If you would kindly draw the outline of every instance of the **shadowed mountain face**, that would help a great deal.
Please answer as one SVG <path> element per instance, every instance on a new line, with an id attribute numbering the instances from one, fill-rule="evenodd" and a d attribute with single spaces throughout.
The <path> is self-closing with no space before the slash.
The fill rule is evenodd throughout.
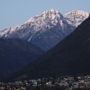
<path id="1" fill-rule="evenodd" d="M 4 78 L 9 76 L 11 74 L 17 71 L 29 63 L 33 61 L 32 60 L 36 59 L 37 58 L 43 54 L 43 51 L 39 48 L 38 48 L 35 46 L 25 41 L 20 40 L 16 39 L 11 39 L 13 40 L 9 39 L 0 39 L 0 79 L 4 77 Z"/>
<path id="2" fill-rule="evenodd" d="M 39 61 L 34 62 L 24 69 L 23 72 L 18 73 L 14 78 L 19 77 L 16 79 L 31 78 L 43 77 L 52 76 L 57 76 L 62 74 L 67 75 L 67 74 L 71 74 L 75 75 L 79 73 L 89 73 L 90 71 L 90 17 L 85 21 L 69 36 L 64 39 L 64 40 L 51 50 L 46 53 L 43 57 L 38 60 Z"/>

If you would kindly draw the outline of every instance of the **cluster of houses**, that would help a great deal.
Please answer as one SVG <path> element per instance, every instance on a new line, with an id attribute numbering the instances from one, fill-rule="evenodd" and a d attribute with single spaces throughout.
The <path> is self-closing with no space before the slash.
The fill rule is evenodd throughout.
<path id="1" fill-rule="evenodd" d="M 87 76 L 76 76 L 78 77 L 74 76 L 76 77 L 70 76 L 68 76 L 55 78 L 49 77 L 51 78 L 42 78 L 35 80 L 29 80 L 17 81 L 5 83 L 4 82 L 0 82 L 0 90 L 90 90 L 90 75 L 85 75 Z"/>

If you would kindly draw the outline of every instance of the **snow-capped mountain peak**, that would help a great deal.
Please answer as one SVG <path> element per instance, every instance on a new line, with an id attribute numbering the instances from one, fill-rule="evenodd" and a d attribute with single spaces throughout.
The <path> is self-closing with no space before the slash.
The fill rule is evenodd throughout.
<path id="1" fill-rule="evenodd" d="M 35 16 L 31 18 L 27 21 L 25 22 L 30 22 L 34 20 L 32 19 L 39 17 L 43 17 L 45 20 L 47 18 L 54 19 L 55 16 L 60 17 L 60 14 L 62 16 L 60 12 L 58 10 L 50 9 L 52 10 L 47 10 L 42 13 L 42 14 Z"/>
<path id="2" fill-rule="evenodd" d="M 67 20 L 69 24 L 70 24 L 76 27 L 82 23 L 80 22 L 82 22 L 87 18 L 89 17 L 89 13 L 82 10 L 73 10 L 73 11 L 66 13 L 64 16 Z"/>
<path id="3" fill-rule="evenodd" d="M 4 30 L 0 32 L 0 37 L 3 38 L 16 38 L 20 39 L 25 40 L 32 43 L 33 44 L 39 47 L 43 50 L 46 51 L 53 47 L 54 46 L 62 40 L 68 35 L 75 30 L 75 28 L 85 20 L 89 15 L 90 14 L 82 11 L 77 10 L 79 11 L 73 11 L 68 13 L 64 15 L 62 15 L 58 10 L 50 9 L 52 10 L 47 10 L 45 11 L 41 14 L 33 17 L 28 20 L 23 24 L 15 27 L 11 27 Z"/>
<path id="4" fill-rule="evenodd" d="M 52 25 L 56 25 L 59 22 L 59 20 L 62 20 L 63 19 L 63 15 L 58 10 L 54 10 L 55 9 L 47 10 L 42 13 L 43 13 L 32 18 L 31 18 L 29 20 L 24 23 L 32 23 L 35 24 L 35 26 L 37 26 L 38 27 L 39 26 L 39 27 L 41 26 L 43 27 L 42 24 L 45 26 L 48 27 L 51 23 Z M 33 22 L 34 22 L 34 23 Z M 36 23 L 35 23 L 36 22 Z M 39 24 L 39 25 L 38 25 Z"/>
<path id="5" fill-rule="evenodd" d="M 55 18 L 55 16 L 59 17 L 63 15 L 60 13 L 60 11 L 52 9 L 51 10 L 47 10 L 42 13 L 45 17 L 47 17 L 51 18 L 52 17 L 53 19 L 53 15 Z"/>
<path id="6" fill-rule="evenodd" d="M 77 15 L 88 16 L 89 13 L 82 10 L 74 10 L 65 14 L 67 15 L 68 14 Z"/>

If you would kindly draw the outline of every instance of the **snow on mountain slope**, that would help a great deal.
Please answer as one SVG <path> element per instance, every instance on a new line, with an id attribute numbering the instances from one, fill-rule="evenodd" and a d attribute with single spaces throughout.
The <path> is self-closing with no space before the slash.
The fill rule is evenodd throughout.
<path id="1" fill-rule="evenodd" d="M 85 20 L 85 18 L 79 18 L 82 20 L 78 20 L 82 22 L 77 22 L 76 21 L 77 19 L 76 15 L 77 16 L 79 16 L 75 13 L 76 14 L 69 13 L 63 16 L 58 10 L 55 10 L 51 9 L 53 10 L 48 10 L 43 12 L 42 14 L 31 18 L 23 24 L 19 26 L 17 26 L 13 28 L 11 27 L 4 30 L 0 32 L 0 37 L 3 38 L 17 38 L 29 41 L 30 42 L 41 48 L 42 50 L 46 51 L 53 47 L 54 46 L 64 38 L 68 35 L 75 30 L 76 27 L 75 27 L 77 24 L 78 23 L 79 24 L 82 23 L 83 20 Z M 74 21 L 73 17 L 75 17 L 75 21 L 76 23 L 72 23 L 70 23 Z M 80 15 L 83 14 L 82 12 Z M 71 20 L 70 18 L 71 16 Z M 76 25 L 73 25 L 74 24 Z"/>
<path id="2" fill-rule="evenodd" d="M 82 23 L 85 19 L 89 17 L 89 13 L 81 10 L 74 10 L 76 11 L 72 11 L 65 14 L 64 17 L 67 19 L 68 23 L 69 23 L 74 26 L 76 27 Z"/>
<path id="3" fill-rule="evenodd" d="M 24 34 L 24 31 L 30 32 L 28 31 L 32 32 L 30 33 L 35 33 L 39 31 L 41 32 L 45 32 L 44 31 L 48 29 L 46 28 L 50 29 L 51 28 L 55 25 L 57 25 L 57 24 L 61 18 L 61 23 L 63 26 L 62 22 L 63 16 L 58 12 L 60 11 L 54 10 L 49 10 L 44 12 L 40 15 L 36 16 L 32 18 L 31 18 L 23 24 L 19 26 L 12 28 L 11 27 L 6 29 L 1 32 L 1 34 L 2 36 L 7 35 L 5 37 L 9 38 L 12 37 L 10 38 L 14 37 L 10 34 L 14 33 L 14 35 L 17 31 L 21 31 L 18 33 L 22 32 L 24 35 L 26 32 Z M 25 28 L 31 29 L 33 30 L 27 30 L 29 31 L 26 30 L 21 30 L 23 29 L 27 29 Z M 22 36 L 23 35 L 19 36 L 22 37 Z"/>

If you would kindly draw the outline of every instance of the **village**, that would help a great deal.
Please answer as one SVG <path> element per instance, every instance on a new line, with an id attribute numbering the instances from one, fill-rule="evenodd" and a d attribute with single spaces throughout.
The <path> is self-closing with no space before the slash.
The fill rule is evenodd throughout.
<path id="1" fill-rule="evenodd" d="M 4 82 L 0 82 L 0 90 L 90 90 L 90 75 L 85 75 L 87 76 L 76 76 L 78 77 L 74 76 L 76 77 L 70 76 L 61 77 L 55 78 L 52 77 L 48 78 L 42 78 L 34 80 L 27 80 L 17 81 L 5 83 Z"/>

